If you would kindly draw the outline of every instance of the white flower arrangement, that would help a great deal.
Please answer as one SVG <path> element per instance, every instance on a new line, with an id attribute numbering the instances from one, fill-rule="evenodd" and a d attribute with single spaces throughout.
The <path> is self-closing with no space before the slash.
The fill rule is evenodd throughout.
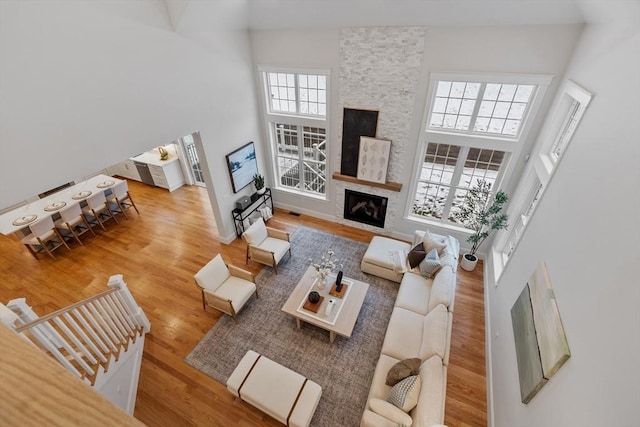
<path id="1" fill-rule="evenodd" d="M 328 249 L 326 254 L 322 255 L 321 259 L 319 263 L 315 263 L 312 259 L 309 259 L 311 266 L 315 269 L 317 273 L 317 277 L 323 280 L 327 278 L 333 269 L 340 265 L 340 269 L 343 265 L 336 260 L 332 260 L 335 253 L 332 249 Z"/>

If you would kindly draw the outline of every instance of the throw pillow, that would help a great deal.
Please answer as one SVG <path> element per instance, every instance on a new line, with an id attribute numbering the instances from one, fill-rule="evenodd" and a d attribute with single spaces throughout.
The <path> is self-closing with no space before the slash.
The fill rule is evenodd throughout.
<path id="1" fill-rule="evenodd" d="M 421 386 L 421 381 L 419 375 L 415 375 L 406 378 L 393 386 L 387 399 L 388 402 L 396 406 L 405 412 L 411 411 L 417 404 Z"/>
<path id="2" fill-rule="evenodd" d="M 419 265 L 420 271 L 422 275 L 429 279 L 433 278 L 440 269 L 442 265 L 436 248 L 430 249 L 430 251 Z"/>
<path id="3" fill-rule="evenodd" d="M 427 253 L 424 249 L 423 243 L 422 242 L 417 245 L 409 252 L 407 257 L 409 264 L 410 268 L 412 269 L 419 265 L 420 263 L 425 257 Z"/>
<path id="4" fill-rule="evenodd" d="M 386 381 L 386 385 L 393 386 L 402 380 L 410 376 L 418 374 L 421 363 L 422 362 L 420 358 L 412 358 L 408 359 L 405 359 L 398 362 L 391 367 L 387 374 Z"/>
<path id="5" fill-rule="evenodd" d="M 435 247 L 440 255 L 446 246 L 446 243 L 440 239 L 436 238 L 429 230 L 426 230 L 423 239 L 423 244 L 425 252 L 429 252 Z"/>

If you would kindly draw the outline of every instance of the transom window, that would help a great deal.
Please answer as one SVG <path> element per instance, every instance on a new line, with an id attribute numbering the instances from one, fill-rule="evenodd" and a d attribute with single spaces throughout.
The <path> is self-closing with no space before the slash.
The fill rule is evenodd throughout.
<path id="1" fill-rule="evenodd" d="M 327 135 L 328 124 L 327 115 L 327 100 L 329 77 L 328 73 L 301 73 L 262 71 L 266 105 L 265 119 L 268 125 L 273 157 L 273 167 L 277 188 L 289 190 L 311 195 L 326 197 L 327 150 L 328 146 Z"/>
<path id="2" fill-rule="evenodd" d="M 266 80 L 270 97 L 269 107 L 271 112 L 278 113 L 291 113 L 303 115 L 317 116 L 326 117 L 327 80 L 325 75 L 311 74 L 302 74 L 284 73 L 266 72 Z"/>
<path id="3" fill-rule="evenodd" d="M 535 85 L 504 84 L 449 81 L 438 81 L 434 100 L 429 122 L 429 128 L 495 134 L 511 137 L 517 136 L 530 99 L 535 88 Z"/>

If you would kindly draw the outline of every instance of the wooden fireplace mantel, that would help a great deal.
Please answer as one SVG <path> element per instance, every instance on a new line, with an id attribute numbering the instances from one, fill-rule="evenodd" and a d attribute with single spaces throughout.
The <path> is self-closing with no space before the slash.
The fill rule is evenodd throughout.
<path id="1" fill-rule="evenodd" d="M 338 180 L 357 184 L 386 189 L 391 191 L 400 192 L 402 188 L 402 184 L 393 182 L 380 183 L 362 180 L 352 176 L 344 175 L 338 172 L 334 172 L 331 178 Z"/>

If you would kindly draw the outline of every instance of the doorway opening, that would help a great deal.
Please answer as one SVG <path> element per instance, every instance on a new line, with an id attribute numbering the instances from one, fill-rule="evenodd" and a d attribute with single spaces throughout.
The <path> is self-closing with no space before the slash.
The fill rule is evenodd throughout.
<path id="1" fill-rule="evenodd" d="M 206 187 L 203 174 L 202 169 L 197 152 L 193 134 L 190 134 L 180 138 L 180 143 L 186 155 L 186 161 L 188 166 L 187 170 L 194 185 L 197 185 L 202 187 Z"/>

